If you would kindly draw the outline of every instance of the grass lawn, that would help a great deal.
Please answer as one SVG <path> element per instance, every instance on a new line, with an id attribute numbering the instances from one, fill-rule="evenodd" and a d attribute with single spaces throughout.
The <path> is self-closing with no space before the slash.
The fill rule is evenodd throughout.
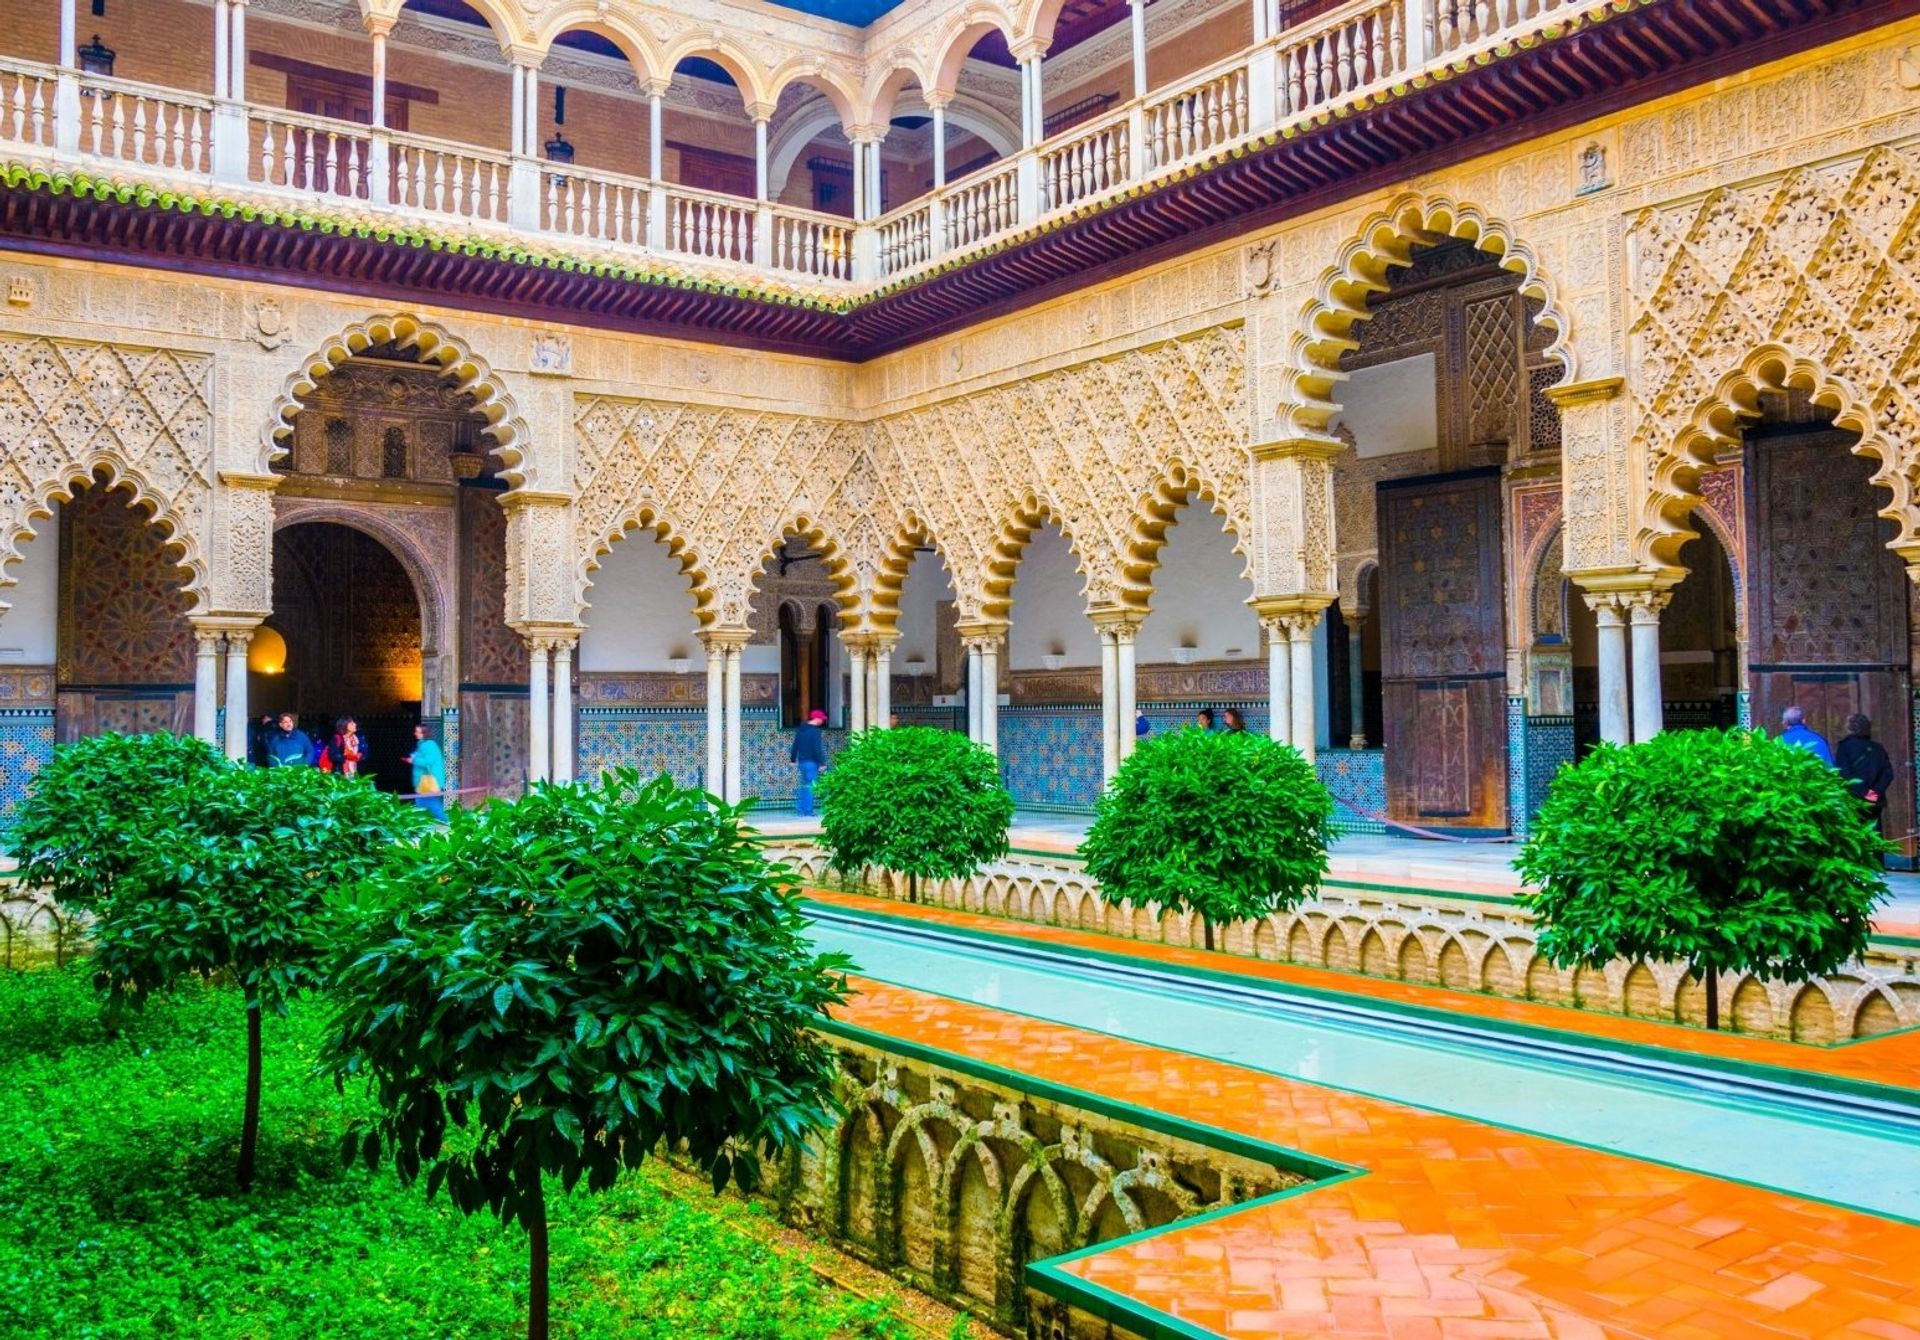
<path id="1" fill-rule="evenodd" d="M 85 964 L 74 970 L 0 973 L 0 1335 L 10 1340 L 146 1340 L 150 1336 L 210 1340 L 446 1340 L 524 1335 L 526 1239 L 486 1216 L 464 1221 L 443 1198 L 428 1202 L 421 1186 L 401 1188 L 390 1171 L 340 1166 L 340 1134 L 366 1099 L 310 1075 L 326 1016 L 324 1001 L 303 1001 L 288 1020 L 268 1020 L 259 1179 L 251 1197 L 237 1196 L 232 1182 L 244 1076 L 244 1019 L 236 991 L 208 986 L 157 999 L 116 1039 L 103 1034 Z M 671 1171 L 652 1166 L 601 1197 L 550 1191 L 554 1335 L 585 1340 L 807 1340 L 911 1338 L 904 1299 L 865 1300 L 819 1279 L 806 1251 L 780 1239 L 758 1207 L 714 1199 Z"/>

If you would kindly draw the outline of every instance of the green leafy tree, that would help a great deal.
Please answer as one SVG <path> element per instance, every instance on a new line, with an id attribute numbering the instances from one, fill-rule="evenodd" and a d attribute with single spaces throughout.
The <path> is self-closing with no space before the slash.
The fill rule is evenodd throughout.
<path id="1" fill-rule="evenodd" d="M 836 869 L 845 871 L 874 866 L 908 876 L 910 900 L 916 900 L 919 878 L 959 878 L 1006 854 L 1015 804 L 1000 778 L 998 761 L 990 751 L 957 732 L 921 727 L 866 731 L 854 737 L 819 783 L 822 839 Z"/>
<path id="2" fill-rule="evenodd" d="M 1886 894 L 1882 856 L 1888 848 L 1836 771 L 1808 752 L 1753 732 L 1670 731 L 1633 747 L 1602 746 L 1557 776 L 1515 866 L 1534 890 L 1523 897 L 1539 920 L 1541 950 L 1558 966 L 1599 965 L 1618 958 L 1684 962 L 1705 979 L 1708 1027 L 1718 1028 L 1717 973 L 1735 971 L 1794 981 L 1830 971 L 1865 950 L 1874 907 Z"/>
<path id="3" fill-rule="evenodd" d="M 64 911 L 93 914 L 111 897 L 119 880 L 150 846 L 153 832 L 176 818 L 171 797 L 176 788 L 196 786 L 231 766 L 208 742 L 167 733 L 128 735 L 110 732 L 56 747 L 51 760 L 34 776 L 10 837 L 24 885 L 47 889 Z"/>
<path id="4" fill-rule="evenodd" d="M 1293 906 L 1315 892 L 1327 869 L 1327 846 L 1335 834 L 1332 797 L 1300 752 L 1264 736 L 1186 728 L 1140 741 L 1098 802 L 1094 823 L 1080 850 L 1087 869 L 1110 898 L 1200 913 L 1208 950 L 1214 948 L 1214 923 L 1259 917 Z"/>
<path id="5" fill-rule="evenodd" d="M 243 1191 L 252 1186 L 260 1122 L 263 1013 L 284 1015 L 289 998 L 320 983 L 320 964 L 333 942 L 324 929 L 332 892 L 379 867 L 389 847 L 414 835 L 425 822 L 419 810 L 356 779 L 337 778 L 314 769 L 226 767 L 179 782 L 157 798 L 168 818 L 144 833 L 145 847 L 95 910 L 95 981 L 105 994 L 107 1022 L 185 977 L 230 974 L 242 990 L 247 1023 L 247 1074 L 236 1180 Z"/>
<path id="6" fill-rule="evenodd" d="M 680 1146 L 712 1175 L 714 1186 L 756 1184 L 761 1150 L 785 1150 L 830 1120 L 832 1057 L 809 1027 L 845 995 L 844 956 L 814 954 L 783 870 L 768 863 L 737 808 L 716 807 L 700 792 L 620 769 L 591 784 L 536 787 L 516 803 L 454 813 L 450 823 L 359 887 L 361 905 L 345 926 L 333 983 L 338 1010 L 325 1064 L 340 1082 L 370 1080 L 381 1115 L 347 1136 L 347 1157 L 389 1158 L 405 1183 L 424 1175 L 429 1197 L 443 1188 L 463 1214 L 485 1209 L 530 1234 L 530 1338 L 548 1334 L 547 1176 L 602 1192 L 658 1148 Z"/>

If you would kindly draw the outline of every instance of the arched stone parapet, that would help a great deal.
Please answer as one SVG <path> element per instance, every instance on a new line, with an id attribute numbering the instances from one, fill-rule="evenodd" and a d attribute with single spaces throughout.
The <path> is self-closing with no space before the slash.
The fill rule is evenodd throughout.
<path id="1" fill-rule="evenodd" d="M 1892 493 L 1882 513 L 1901 528 L 1894 545 L 1911 563 L 1920 559 L 1920 523 L 1913 506 L 1912 479 L 1920 463 L 1920 249 L 1920 149 L 1904 144 L 1767 176 L 1639 212 L 1628 229 L 1628 458 L 1640 487 L 1627 557 L 1645 566 L 1669 566 L 1687 538 L 1701 471 L 1717 448 L 1735 440 L 1767 391 L 1801 390 L 1862 438 L 1856 450 L 1880 463 L 1874 480 Z"/>
<path id="2" fill-rule="evenodd" d="M 196 613 L 210 612 L 214 601 L 210 556 L 213 520 L 213 358 L 202 353 L 36 336 L 0 334 L 0 396 L 20 409 L 7 417 L 6 437 L 0 440 L 0 589 L 18 582 L 11 569 L 38 522 L 98 477 L 130 494 L 133 505 L 151 518 L 187 577 L 184 587 Z"/>
<path id="3" fill-rule="evenodd" d="M 536 484 L 532 472 L 525 468 L 530 431 L 503 379 L 458 336 L 416 314 L 399 312 L 374 316 L 338 332 L 302 360 L 298 368 L 288 376 L 263 433 L 258 468 L 263 474 L 288 451 L 285 443 L 304 398 L 334 367 L 367 350 L 390 342 L 417 353 L 426 363 L 438 365 L 457 388 L 473 397 L 475 412 L 487 421 L 487 433 L 503 466 L 503 475 L 515 489 Z"/>

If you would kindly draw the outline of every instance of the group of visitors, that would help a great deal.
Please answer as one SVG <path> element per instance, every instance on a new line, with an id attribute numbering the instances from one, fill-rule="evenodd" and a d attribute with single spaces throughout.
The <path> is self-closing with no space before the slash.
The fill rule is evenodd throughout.
<path id="1" fill-rule="evenodd" d="M 1222 733 L 1233 734 L 1244 733 L 1248 730 L 1243 714 L 1236 708 L 1230 706 L 1222 709 Z M 1212 733 L 1216 728 L 1215 712 L 1210 708 L 1201 708 L 1196 714 L 1194 724 L 1197 729 Z"/>
<path id="2" fill-rule="evenodd" d="M 1835 751 L 1823 736 L 1806 724 L 1804 710 L 1794 704 L 1783 710 L 1781 741 L 1790 746 L 1805 749 L 1839 771 L 1853 793 L 1866 804 L 1872 822 L 1877 825 L 1885 806 L 1887 792 L 1895 778 L 1895 771 L 1886 749 L 1872 737 L 1870 718 L 1858 712 L 1849 716 L 1846 723 L 1848 733 Z"/>
<path id="3" fill-rule="evenodd" d="M 336 721 L 330 738 L 312 735 L 302 729 L 293 713 L 283 712 L 276 717 L 269 713 L 260 719 L 250 750 L 250 761 L 262 767 L 309 766 L 348 777 L 359 776 L 370 749 L 355 717 L 341 717 Z M 445 821 L 446 762 L 443 750 L 424 724 L 415 724 L 413 750 L 401 760 L 410 766 L 414 803 L 438 819 Z"/>

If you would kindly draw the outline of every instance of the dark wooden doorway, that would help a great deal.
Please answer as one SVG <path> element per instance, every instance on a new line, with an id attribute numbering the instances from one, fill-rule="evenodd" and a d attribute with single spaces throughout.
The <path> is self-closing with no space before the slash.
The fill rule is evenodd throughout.
<path id="1" fill-rule="evenodd" d="M 1858 436 L 1823 426 L 1767 425 L 1748 432 L 1746 451 L 1748 549 L 1752 571 L 1749 647 L 1753 723 L 1777 735 L 1781 712 L 1792 703 L 1802 707 L 1809 725 L 1837 746 L 1850 713 L 1865 713 L 1895 766 L 1896 779 L 1882 818 L 1883 831 L 1896 838 L 1913 828 L 1912 727 L 1908 581 L 1901 558 L 1885 547 L 1897 528 L 1876 514 L 1884 496 L 1871 481 L 1875 462 L 1851 453 Z"/>
<path id="2" fill-rule="evenodd" d="M 1501 552 L 1501 478 L 1496 468 L 1383 483 L 1377 487 L 1380 588 L 1379 604 L 1384 744 L 1389 816 L 1401 822 L 1441 828 L 1502 830 L 1507 826 L 1504 603 Z"/>

